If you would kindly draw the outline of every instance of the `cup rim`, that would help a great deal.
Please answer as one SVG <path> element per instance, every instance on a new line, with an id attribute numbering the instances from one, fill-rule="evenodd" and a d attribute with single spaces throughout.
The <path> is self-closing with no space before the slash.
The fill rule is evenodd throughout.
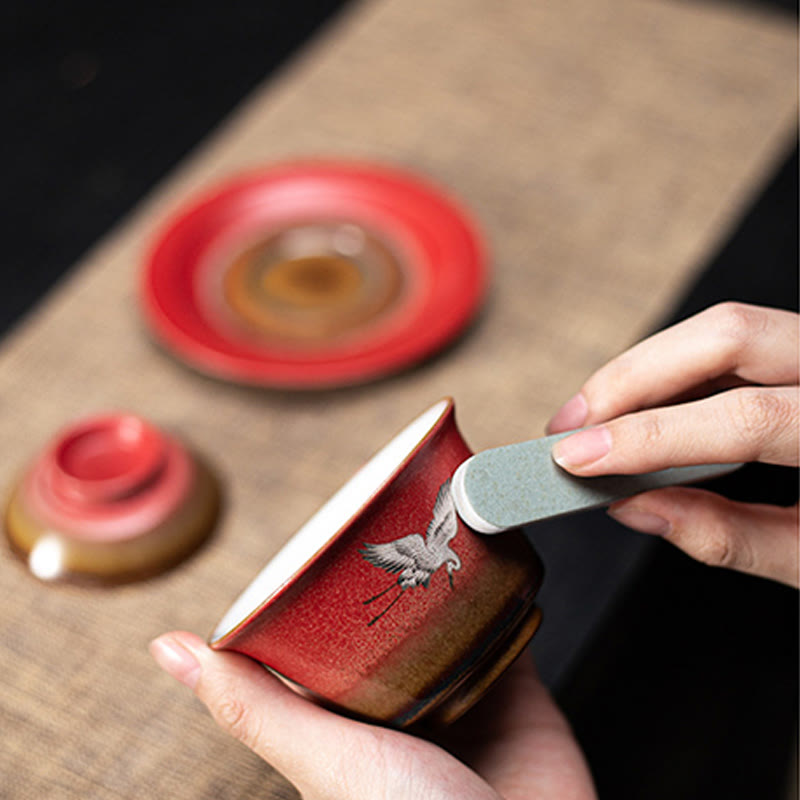
<path id="1" fill-rule="evenodd" d="M 209 638 L 209 644 L 216 649 L 223 648 L 270 605 L 276 601 L 290 586 L 328 551 L 345 533 L 370 504 L 383 494 L 421 449 L 442 427 L 454 408 L 454 400 L 448 396 L 439 400 L 410 422 L 381 448 L 332 495 L 282 546 L 236 598 L 223 615 Z M 331 532 L 308 557 L 302 559 L 299 565 L 289 570 L 287 577 L 283 580 L 256 603 L 244 604 L 249 594 L 256 594 L 256 589 L 275 560 L 317 519 L 329 509 L 333 502 L 350 487 L 378 461 L 380 457 L 430 415 L 438 409 L 435 417 L 400 459 L 336 529 Z M 239 605 L 247 605 L 248 612 L 233 613 Z M 228 621 L 230 616 L 235 622 Z"/>

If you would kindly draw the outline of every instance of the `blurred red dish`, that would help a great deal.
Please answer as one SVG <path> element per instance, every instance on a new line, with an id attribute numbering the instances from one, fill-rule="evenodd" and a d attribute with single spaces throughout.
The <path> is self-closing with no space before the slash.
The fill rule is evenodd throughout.
<path id="1" fill-rule="evenodd" d="M 389 374 L 429 357 L 460 333 L 475 314 L 486 289 L 487 271 L 483 246 L 473 224 L 452 201 L 418 178 L 391 168 L 345 163 L 284 164 L 236 179 L 199 198 L 172 219 L 154 246 L 142 276 L 142 304 L 151 329 L 169 350 L 198 370 L 225 379 L 255 385 L 288 388 L 319 388 L 358 383 Z"/>

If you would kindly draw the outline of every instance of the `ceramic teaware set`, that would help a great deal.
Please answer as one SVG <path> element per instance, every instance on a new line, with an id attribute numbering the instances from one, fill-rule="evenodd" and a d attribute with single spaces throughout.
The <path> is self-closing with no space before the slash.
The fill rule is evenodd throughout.
<path id="1" fill-rule="evenodd" d="M 346 713 L 402 728 L 424 718 L 449 723 L 471 706 L 527 645 L 542 619 L 535 599 L 543 578 L 543 566 L 519 526 L 544 517 L 574 512 L 660 485 L 693 481 L 729 470 L 729 466 L 580 481 L 559 470 L 549 457 L 553 437 L 473 455 L 456 427 L 452 400 L 444 399 L 429 408 L 386 445 L 296 533 L 233 604 L 211 636 L 211 647 L 238 651 L 257 659 L 303 695 Z M 213 374 L 240 382 L 309 388 L 374 378 L 424 357 L 457 334 L 473 315 L 487 279 L 482 245 L 464 213 L 425 182 L 382 166 L 319 164 L 281 166 L 231 182 L 176 216 L 157 244 L 143 277 L 143 308 L 155 334 L 182 359 Z M 47 580 L 67 576 L 117 581 L 161 571 L 198 546 L 214 526 L 219 490 L 208 468 L 178 440 L 133 415 L 105 415 L 70 426 L 35 460 L 14 490 L 6 511 L 6 534 L 36 576 Z"/>

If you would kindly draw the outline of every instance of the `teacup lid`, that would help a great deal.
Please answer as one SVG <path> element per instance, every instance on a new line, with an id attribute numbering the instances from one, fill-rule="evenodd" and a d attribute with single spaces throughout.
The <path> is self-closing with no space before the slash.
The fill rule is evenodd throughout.
<path id="1" fill-rule="evenodd" d="M 6 513 L 6 532 L 14 548 L 28 559 L 29 568 L 40 578 L 65 577 L 68 572 L 112 579 L 159 571 L 165 559 L 175 561 L 180 553 L 188 553 L 209 531 L 215 517 L 218 498 L 216 482 L 178 440 L 139 416 L 127 412 L 94 416 L 72 424 L 59 433 L 36 457 L 13 492 Z"/>

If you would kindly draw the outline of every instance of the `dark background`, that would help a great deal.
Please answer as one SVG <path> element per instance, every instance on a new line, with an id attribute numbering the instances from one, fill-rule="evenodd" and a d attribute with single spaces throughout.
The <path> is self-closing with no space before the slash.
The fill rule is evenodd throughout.
<path id="1" fill-rule="evenodd" d="M 156 3 L 151 0 L 125 4 L 95 0 L 6 0 L 0 4 L 0 86 L 4 122 L 0 127 L 0 154 L 6 198 L 2 209 L 3 291 L 0 295 L 0 334 L 22 314 L 99 238 L 167 173 L 260 82 L 275 72 L 314 32 L 346 4 L 341 0 L 252 1 Z"/>
<path id="2" fill-rule="evenodd" d="M 232 1 L 223 5 L 200 2 L 116 4 L 9 0 L 0 7 L 0 88 L 4 110 L 0 146 L 6 197 L 0 218 L 3 249 L 0 335 L 14 325 L 83 253 L 142 197 L 257 84 L 278 70 L 313 33 L 345 5 L 341 0 L 296 0 L 292 3 Z M 706 568 L 659 544 L 625 585 L 618 588 L 603 626 L 587 632 L 580 659 L 556 689 L 587 752 L 603 798 L 785 798 L 790 756 L 795 749 L 798 700 L 798 604 L 796 592 L 759 579 Z M 798 155 L 795 147 L 707 265 L 697 285 L 662 321 L 667 324 L 719 300 L 735 299 L 797 309 L 798 219 Z M 797 471 L 750 467 L 722 488 L 736 498 L 789 503 L 797 498 Z M 770 2 L 791 21 L 797 19 L 796 3 Z M 600 530 L 610 524 L 604 515 L 582 521 Z M 593 579 L 589 572 L 573 576 L 576 584 Z"/>

